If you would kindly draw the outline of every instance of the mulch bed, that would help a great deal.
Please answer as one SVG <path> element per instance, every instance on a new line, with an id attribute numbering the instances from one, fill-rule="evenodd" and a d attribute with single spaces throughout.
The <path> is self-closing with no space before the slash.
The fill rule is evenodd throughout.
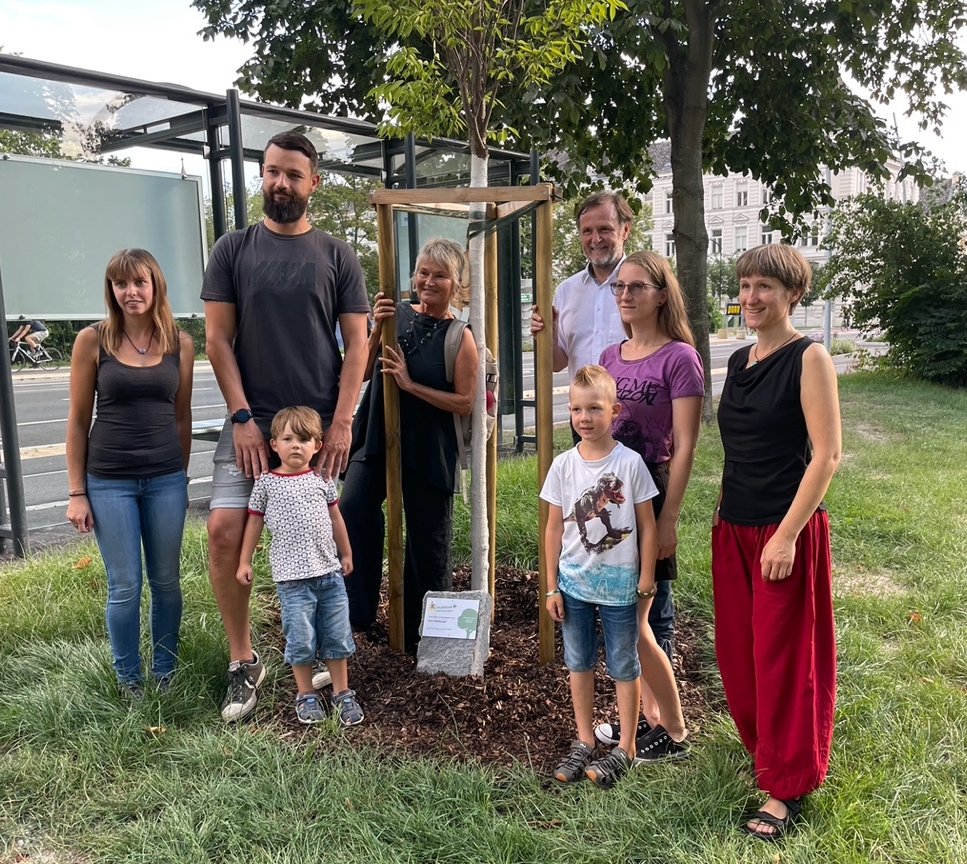
<path id="1" fill-rule="evenodd" d="M 389 650 L 384 607 L 372 632 L 356 634 L 357 653 L 350 663 L 350 682 L 367 714 L 363 724 L 347 731 L 347 739 L 356 746 L 395 750 L 406 754 L 501 765 L 509 760 L 529 762 L 537 773 L 549 772 L 574 737 L 574 724 L 558 632 L 557 660 L 546 666 L 539 665 L 537 625 L 538 581 L 535 573 L 505 566 L 497 569 L 496 614 L 491 631 L 491 650 L 483 678 L 418 674 L 414 657 Z M 678 613 L 676 672 L 685 714 L 693 738 L 698 735 L 709 706 L 707 688 L 700 671 L 701 641 L 707 639 L 696 621 Z M 616 719 L 613 688 L 601 664 L 597 678 L 596 709 L 600 719 Z M 281 688 L 275 696 L 276 722 L 289 731 L 312 734 L 294 720 L 291 698 Z M 454 574 L 454 591 L 469 588 L 469 572 L 463 568 Z M 279 688 L 291 686 L 291 680 L 283 676 Z"/>

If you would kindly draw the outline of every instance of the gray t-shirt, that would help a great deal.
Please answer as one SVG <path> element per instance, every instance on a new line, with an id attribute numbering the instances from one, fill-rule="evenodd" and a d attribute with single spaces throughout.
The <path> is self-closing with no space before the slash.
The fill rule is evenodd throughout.
<path id="1" fill-rule="evenodd" d="M 342 360 L 335 333 L 339 314 L 370 312 L 361 266 L 349 245 L 315 228 L 299 236 L 277 235 L 261 223 L 220 237 L 212 251 L 201 293 L 202 300 L 231 303 L 236 306 L 236 330 L 234 352 L 249 405 L 262 431 L 267 435 L 273 415 L 284 406 L 306 405 L 317 410 L 328 425 L 336 405 Z"/>

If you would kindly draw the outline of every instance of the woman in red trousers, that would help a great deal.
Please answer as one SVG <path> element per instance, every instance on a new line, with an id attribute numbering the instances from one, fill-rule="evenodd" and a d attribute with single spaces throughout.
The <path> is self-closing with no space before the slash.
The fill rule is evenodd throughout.
<path id="1" fill-rule="evenodd" d="M 713 518 L 712 545 L 716 651 L 728 705 L 744 744 L 754 759 L 757 783 L 768 797 L 742 829 L 762 840 L 778 841 L 794 827 L 806 795 L 821 785 L 827 773 L 832 734 L 836 683 L 836 651 L 832 604 L 829 523 L 823 499 L 842 452 L 836 371 L 825 348 L 795 331 L 790 315 L 809 287 L 812 271 L 802 255 L 790 246 L 775 244 L 750 249 L 738 259 L 739 299 L 748 326 L 757 332 L 757 343 L 732 355 L 718 413 L 725 460 L 720 501 Z"/>

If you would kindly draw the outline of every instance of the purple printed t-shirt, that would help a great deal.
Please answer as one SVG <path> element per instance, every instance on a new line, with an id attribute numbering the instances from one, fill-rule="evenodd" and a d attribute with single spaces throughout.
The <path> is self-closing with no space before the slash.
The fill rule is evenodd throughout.
<path id="1" fill-rule="evenodd" d="M 621 347 L 625 342 L 611 345 L 602 352 L 599 362 L 616 379 L 618 399 L 623 407 L 613 426 L 613 437 L 640 454 L 647 464 L 660 464 L 671 459 L 673 439 L 672 401 L 679 398 L 704 396 L 704 372 L 700 354 L 685 342 L 671 341 L 644 359 L 628 361 L 621 358 Z"/>

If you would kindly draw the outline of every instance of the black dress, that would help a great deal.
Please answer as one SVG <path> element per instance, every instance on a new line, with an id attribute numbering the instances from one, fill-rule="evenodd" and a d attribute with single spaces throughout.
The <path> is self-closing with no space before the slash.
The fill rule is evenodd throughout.
<path id="1" fill-rule="evenodd" d="M 418 642 L 423 598 L 428 590 L 448 590 L 452 585 L 450 550 L 452 543 L 452 502 L 458 476 L 458 451 L 452 414 L 401 390 L 399 394 L 403 504 L 406 529 L 404 573 L 404 639 L 406 650 L 414 652 Z M 378 361 L 354 421 L 351 452 L 340 504 L 353 552 L 354 571 L 346 582 L 353 628 L 366 630 L 375 622 L 382 576 L 385 525 L 382 506 L 386 496 L 385 473 L 385 438 L 382 364 Z M 406 301 L 397 305 L 398 339 L 412 381 L 439 390 L 453 392 L 453 385 L 446 380 L 444 341 L 449 322 L 416 312 Z"/>

